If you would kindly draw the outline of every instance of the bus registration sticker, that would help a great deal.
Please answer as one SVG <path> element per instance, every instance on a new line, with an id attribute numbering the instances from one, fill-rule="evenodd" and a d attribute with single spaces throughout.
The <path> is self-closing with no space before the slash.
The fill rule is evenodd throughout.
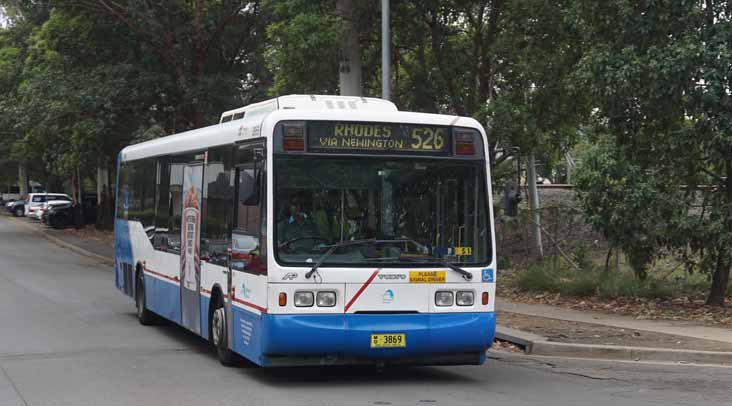
<path id="1" fill-rule="evenodd" d="M 402 333 L 396 333 L 394 334 L 371 334 L 371 348 L 406 348 L 406 335 Z"/>
<path id="2" fill-rule="evenodd" d="M 409 279 L 410 283 L 445 283 L 446 275 L 446 271 L 409 271 Z"/>

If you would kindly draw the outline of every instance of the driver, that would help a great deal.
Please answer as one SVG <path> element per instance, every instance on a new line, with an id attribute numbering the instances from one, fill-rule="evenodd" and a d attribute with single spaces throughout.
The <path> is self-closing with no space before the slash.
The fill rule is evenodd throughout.
<path id="1" fill-rule="evenodd" d="M 305 237 L 316 237 L 320 234 L 318 234 L 315 226 L 308 215 L 302 209 L 302 197 L 298 196 L 294 196 L 289 199 L 288 206 L 290 215 L 282 223 L 278 232 L 278 239 L 280 243 L 286 242 Z"/>

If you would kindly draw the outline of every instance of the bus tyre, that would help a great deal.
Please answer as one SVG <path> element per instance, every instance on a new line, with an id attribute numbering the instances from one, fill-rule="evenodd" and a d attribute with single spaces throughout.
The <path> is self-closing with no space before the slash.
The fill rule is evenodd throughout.
<path id="1" fill-rule="evenodd" d="M 228 342 L 226 312 L 222 302 L 220 300 L 212 314 L 211 331 L 211 339 L 221 363 L 226 366 L 234 366 L 238 365 L 238 360 L 235 354 L 229 349 Z"/>
<path id="2" fill-rule="evenodd" d="M 136 291 L 135 300 L 137 312 L 137 317 L 141 325 L 151 325 L 155 324 L 156 319 L 154 314 L 146 308 L 146 297 L 144 281 L 144 277 L 142 272 L 138 272 L 137 280 L 136 284 Z"/>

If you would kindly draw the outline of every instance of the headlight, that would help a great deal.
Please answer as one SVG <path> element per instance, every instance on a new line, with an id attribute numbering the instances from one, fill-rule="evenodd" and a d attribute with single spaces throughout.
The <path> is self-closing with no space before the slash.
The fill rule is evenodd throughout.
<path id="1" fill-rule="evenodd" d="M 334 307 L 336 304 L 336 293 L 331 291 L 326 291 L 324 292 L 318 292 L 316 296 L 316 302 L 318 307 Z"/>
<path id="2" fill-rule="evenodd" d="M 435 305 L 444 307 L 445 306 L 452 306 L 454 301 L 454 294 L 450 291 L 437 291 L 435 295 Z"/>
<path id="3" fill-rule="evenodd" d="M 305 292 L 295 292 L 294 297 L 294 303 L 296 307 L 309 307 L 313 306 L 314 301 L 314 297 L 313 292 L 303 291 Z"/>
<path id="4" fill-rule="evenodd" d="M 456 302 L 458 306 L 472 306 L 474 303 L 474 292 L 470 291 L 458 291 L 456 295 Z"/>

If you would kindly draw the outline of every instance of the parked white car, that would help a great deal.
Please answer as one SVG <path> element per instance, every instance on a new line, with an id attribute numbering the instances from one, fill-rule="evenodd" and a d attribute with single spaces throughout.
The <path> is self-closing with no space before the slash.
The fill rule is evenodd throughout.
<path id="1" fill-rule="evenodd" d="M 38 220 L 42 221 L 44 213 L 54 206 L 57 206 L 69 204 L 72 200 L 57 199 L 59 200 L 51 200 L 44 202 L 40 208 L 33 213 L 33 217 Z"/>
<path id="2" fill-rule="evenodd" d="M 65 203 L 71 202 L 72 200 L 69 196 L 65 194 L 55 193 L 31 193 L 26 200 L 25 209 L 25 216 L 40 219 L 40 217 L 35 217 L 37 216 L 36 212 L 40 210 L 44 203 L 51 201 L 62 201 Z"/>

